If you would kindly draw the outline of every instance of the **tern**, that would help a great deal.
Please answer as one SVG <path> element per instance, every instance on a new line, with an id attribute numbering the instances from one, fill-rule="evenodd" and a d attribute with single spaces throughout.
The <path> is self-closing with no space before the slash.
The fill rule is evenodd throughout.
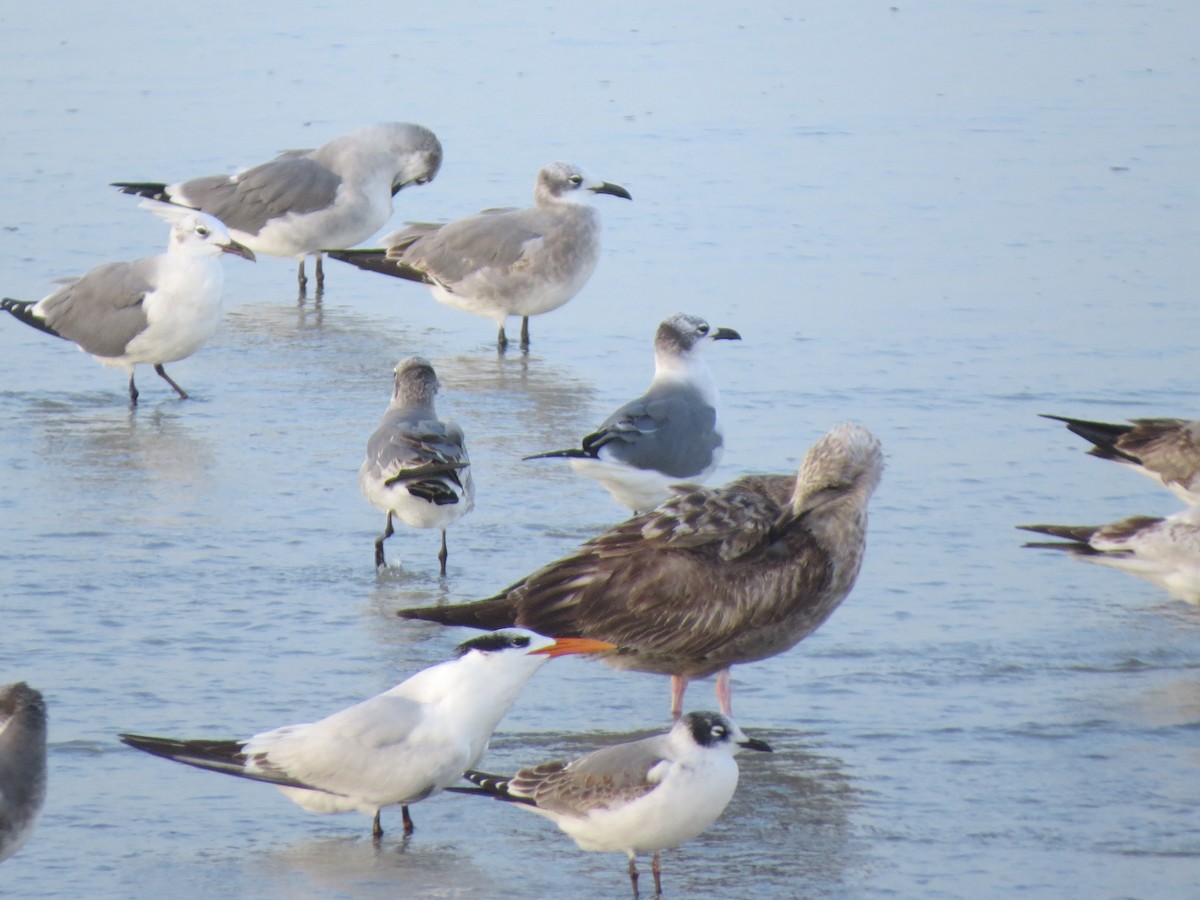
<path id="1" fill-rule="evenodd" d="M 287 797 L 308 811 L 322 813 L 359 811 L 373 816 L 372 836 L 381 838 L 380 809 L 401 804 L 406 835 L 414 828 L 406 807 L 442 791 L 481 759 L 492 733 L 530 678 L 550 657 L 612 650 L 614 645 L 595 640 L 551 639 L 520 628 L 480 635 L 459 645 L 455 658 L 424 670 L 386 692 L 313 723 L 285 726 L 240 740 L 182 740 L 125 733 L 119 739 L 131 747 L 184 764 L 276 785 Z"/>

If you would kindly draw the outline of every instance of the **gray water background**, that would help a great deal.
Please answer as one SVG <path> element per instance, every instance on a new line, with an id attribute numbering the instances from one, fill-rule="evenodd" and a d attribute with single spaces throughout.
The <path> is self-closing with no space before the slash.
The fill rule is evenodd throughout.
<path id="1" fill-rule="evenodd" d="M 520 463 L 521 454 L 569 444 L 648 382 L 652 329 L 671 311 L 696 312 L 745 336 L 708 354 L 726 403 L 727 453 L 713 484 L 753 471 L 790 472 L 820 433 L 852 417 L 881 436 L 889 466 L 873 503 L 868 559 L 854 594 L 818 633 L 789 653 L 734 671 L 734 713 L 778 752 L 745 759 L 736 800 L 712 830 L 663 859 L 669 897 L 1184 897 L 1199 883 L 1200 613 L 1136 579 L 1021 546 L 1021 522 L 1095 523 L 1176 508 L 1165 490 L 1083 453 L 1084 445 L 1039 411 L 1097 418 L 1196 414 L 1200 10 L 1164 2 L 773 3 L 295 4 L 258 3 L 1 4 L 0 221 L 5 295 L 34 299 L 98 263 L 160 252 L 166 230 L 106 183 L 230 171 L 378 120 L 421 121 L 442 137 L 447 161 L 433 185 L 401 194 L 393 221 L 454 218 L 487 206 L 525 204 L 539 166 L 565 158 L 631 190 L 633 203 L 600 197 L 606 244 L 596 275 L 571 305 L 533 321 L 533 352 L 496 357 L 490 323 L 437 305 L 422 289 L 330 262 L 324 301 L 297 306 L 291 263 L 226 261 L 226 319 L 210 346 L 169 370 L 194 396 L 183 403 L 146 370 L 141 408 L 129 411 L 122 374 L 14 321 L 0 322 L 0 681 L 25 679 L 46 694 L 51 714 L 50 795 L 37 833 L 0 871 L 0 894 L 27 897 L 627 897 L 623 858 L 582 852 L 548 823 L 503 805 L 444 795 L 413 808 L 419 831 L 405 843 L 393 808 L 377 850 L 364 817 L 307 815 L 269 788 L 153 760 L 117 744 L 116 731 L 229 738 L 334 712 L 444 658 L 467 632 L 398 621 L 397 607 L 486 596 L 622 517 L 603 490 L 554 463 Z M 450 532 L 450 575 L 438 579 L 435 533 L 400 530 L 388 547 L 404 568 L 377 577 L 370 558 L 383 518 L 358 495 L 355 469 L 389 394 L 391 366 L 413 352 L 431 358 L 445 383 L 440 407 L 467 429 L 478 488 L 477 509 Z M 666 727 L 667 681 L 566 659 L 543 669 L 497 732 L 485 764 L 501 770 Z M 714 706 L 708 682 L 691 686 L 688 708 Z"/>

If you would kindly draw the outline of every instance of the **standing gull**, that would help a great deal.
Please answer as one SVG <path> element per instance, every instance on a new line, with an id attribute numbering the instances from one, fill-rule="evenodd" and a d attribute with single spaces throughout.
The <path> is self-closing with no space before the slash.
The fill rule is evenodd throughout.
<path id="1" fill-rule="evenodd" d="M 1110 424 L 1050 415 L 1044 417 L 1066 423 L 1069 430 L 1093 443 L 1090 455 L 1124 464 L 1162 484 L 1190 506 L 1200 504 L 1200 422 L 1173 418 L 1132 419 L 1130 424 Z"/>
<path id="2" fill-rule="evenodd" d="M 7 859 L 18 851 L 32 833 L 43 806 L 46 793 L 46 746 L 47 728 L 45 704 L 41 694 L 22 681 L 0 687 L 0 861 Z"/>
<path id="3" fill-rule="evenodd" d="M 442 147 L 434 134 L 418 124 L 386 123 L 362 127 L 314 149 L 286 151 L 274 159 L 233 175 L 211 175 L 173 184 L 118 181 L 112 185 L 126 192 L 199 209 L 221 218 L 239 241 L 260 254 L 299 259 L 298 278 L 302 293 L 307 283 L 304 271 L 304 256 L 315 253 L 317 288 L 323 287 L 323 273 L 320 251 L 328 247 L 344 247 L 360 243 L 381 228 L 392 214 L 392 197 L 406 186 L 426 184 L 436 176 L 442 160 Z"/>
<path id="4" fill-rule="evenodd" d="M 365 497 L 386 515 L 386 528 L 375 543 L 375 567 L 385 567 L 384 541 L 393 534 L 393 515 L 412 527 L 441 529 L 440 572 L 445 576 L 447 559 L 446 528 L 474 508 L 474 486 L 462 429 L 455 423 L 438 420 L 434 400 L 440 385 L 431 363 L 416 355 L 400 362 L 394 370 L 394 388 L 391 403 L 368 443 L 367 454 L 359 472 L 359 485 Z"/>
<path id="5" fill-rule="evenodd" d="M 723 432 L 719 420 L 719 397 L 716 384 L 699 351 L 708 341 L 741 339 L 736 331 L 724 327 L 711 330 L 708 323 L 695 316 L 678 313 L 660 323 L 654 338 L 655 372 L 646 394 L 618 408 L 592 433 L 583 438 L 581 447 L 526 456 L 525 460 L 568 457 L 573 470 L 599 481 L 618 503 L 636 512 L 649 510 L 670 497 L 672 484 L 704 482 L 718 466 L 723 450 Z"/>
<path id="6" fill-rule="evenodd" d="M 748 737 L 729 718 L 713 712 L 691 712 L 677 722 L 668 733 L 606 747 L 568 762 L 554 761 L 522 769 L 509 778 L 469 770 L 465 776 L 479 788 L 449 789 L 461 793 L 483 793 L 518 804 L 550 819 L 585 851 L 626 852 L 634 898 L 638 896 L 637 852 L 651 852 L 656 898 L 662 894 L 660 851 L 674 848 L 704 832 L 720 816 L 732 798 L 740 775 L 734 756 L 741 748 L 770 752 L 768 743 Z"/>
<path id="7" fill-rule="evenodd" d="M 556 161 L 539 171 L 534 191 L 535 207 L 523 209 L 490 209 L 448 224 L 414 223 L 384 238 L 385 249 L 343 250 L 330 251 L 330 256 L 361 268 L 427 284 L 436 300 L 453 308 L 494 320 L 498 328 L 498 348 L 503 351 L 508 343 L 504 327 L 507 316 L 522 316 L 520 347 L 529 347 L 528 318 L 554 310 L 571 300 L 587 282 L 599 259 L 600 223 L 598 212 L 587 202 L 598 193 L 632 199 L 625 188 L 592 178 L 576 166 Z"/>
<path id="8" fill-rule="evenodd" d="M 314 723 L 285 726 L 242 740 L 184 740 L 129 734 L 119 735 L 128 746 L 188 765 L 276 785 L 290 799 L 311 813 L 359 812 L 373 816 L 373 836 L 381 837 L 380 809 L 388 805 L 402 804 L 405 834 L 414 828 L 406 806 L 432 796 L 453 784 L 482 757 L 492 733 L 530 679 L 550 657 L 608 649 L 613 645 L 593 641 L 550 638 L 517 628 L 479 636 L 459 645 L 455 658 L 422 671 L 384 693 Z"/>
<path id="9" fill-rule="evenodd" d="M 465 604 L 401 610 L 399 616 L 488 629 L 516 623 L 551 635 L 592 637 L 613 642 L 621 648 L 603 658 L 616 668 L 672 675 L 672 714 L 678 718 L 688 680 L 717 673 L 716 692 L 721 712 L 731 716 L 730 666 L 782 653 L 816 630 L 851 591 L 864 555 L 868 501 L 880 479 L 884 461 L 878 440 L 864 427 L 849 422 L 833 429 L 809 449 L 796 475 L 745 476 L 719 488 L 703 488 L 678 495 L 652 511 L 623 522 L 585 543 L 576 553 L 544 567 L 490 599 Z"/>
<path id="10" fill-rule="evenodd" d="M 1172 598 L 1200 605 L 1200 506 L 1192 506 L 1165 518 L 1138 516 L 1100 526 L 1024 525 L 1021 529 L 1064 539 L 1063 542 L 1033 542 L 1023 545 L 1027 547 L 1066 551 L 1079 560 L 1112 567 L 1147 580 L 1165 589 Z"/>
<path id="11" fill-rule="evenodd" d="M 189 357 L 208 341 L 219 323 L 224 272 L 217 259 L 224 252 L 254 260 L 254 253 L 233 239 L 220 221 L 204 213 L 144 199 L 141 205 L 172 223 L 167 252 L 156 257 L 100 265 L 39 301 L 1 300 L 0 307 L 25 323 L 47 333 L 76 343 L 81 350 L 94 356 L 102 365 L 124 369 L 128 373 L 130 402 L 136 405 L 139 394 L 134 381 L 135 364 L 149 364 L 185 400 L 189 395 L 165 372 L 164 364 Z"/>

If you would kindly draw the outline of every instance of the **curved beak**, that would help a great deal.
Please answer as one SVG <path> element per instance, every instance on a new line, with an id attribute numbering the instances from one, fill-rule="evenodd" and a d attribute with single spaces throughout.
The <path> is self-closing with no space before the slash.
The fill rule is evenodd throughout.
<path id="1" fill-rule="evenodd" d="M 607 194 L 623 198 L 628 200 L 632 200 L 631 194 L 622 186 L 606 182 L 601 182 L 600 184 L 589 188 L 593 192 L 599 194 Z"/>
<path id="2" fill-rule="evenodd" d="M 739 741 L 737 743 L 739 747 L 746 749 L 765 752 L 773 752 L 773 749 L 764 741 L 758 739 L 746 737 L 745 740 Z"/>
<path id="3" fill-rule="evenodd" d="M 558 638 L 553 645 L 542 649 L 533 651 L 533 653 L 545 654 L 552 658 L 563 655 L 597 653 L 617 649 L 616 645 L 604 641 L 581 638 Z"/>
<path id="4" fill-rule="evenodd" d="M 256 256 L 248 247 L 236 241 L 231 241 L 229 244 L 221 245 L 222 252 L 242 257 L 252 262 L 256 261 Z"/>
<path id="5" fill-rule="evenodd" d="M 711 340 L 742 340 L 741 335 L 736 331 L 732 329 L 723 327 L 719 327 L 711 335 Z"/>

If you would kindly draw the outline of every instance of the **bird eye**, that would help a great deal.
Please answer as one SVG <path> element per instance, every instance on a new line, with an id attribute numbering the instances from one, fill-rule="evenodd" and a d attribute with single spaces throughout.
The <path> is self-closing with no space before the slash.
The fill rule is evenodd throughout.
<path id="1" fill-rule="evenodd" d="M 703 323 L 698 326 L 698 331 L 700 335 L 708 335 L 710 328 L 708 324 Z"/>
<path id="2" fill-rule="evenodd" d="M 579 187 L 583 183 L 583 179 L 581 175 L 576 174 L 569 177 L 569 183 L 574 187 Z"/>
<path id="3" fill-rule="evenodd" d="M 528 646 L 530 642 L 530 638 L 526 636 L 519 636 L 514 638 L 512 643 L 516 647 L 524 647 Z"/>
<path id="4" fill-rule="evenodd" d="M 721 738 L 725 736 L 727 732 L 726 728 L 722 725 L 714 725 L 711 730 L 712 737 Z"/>
<path id="5" fill-rule="evenodd" d="M 208 227 L 199 224 L 196 228 L 196 233 L 202 237 L 208 236 L 210 232 Z"/>

